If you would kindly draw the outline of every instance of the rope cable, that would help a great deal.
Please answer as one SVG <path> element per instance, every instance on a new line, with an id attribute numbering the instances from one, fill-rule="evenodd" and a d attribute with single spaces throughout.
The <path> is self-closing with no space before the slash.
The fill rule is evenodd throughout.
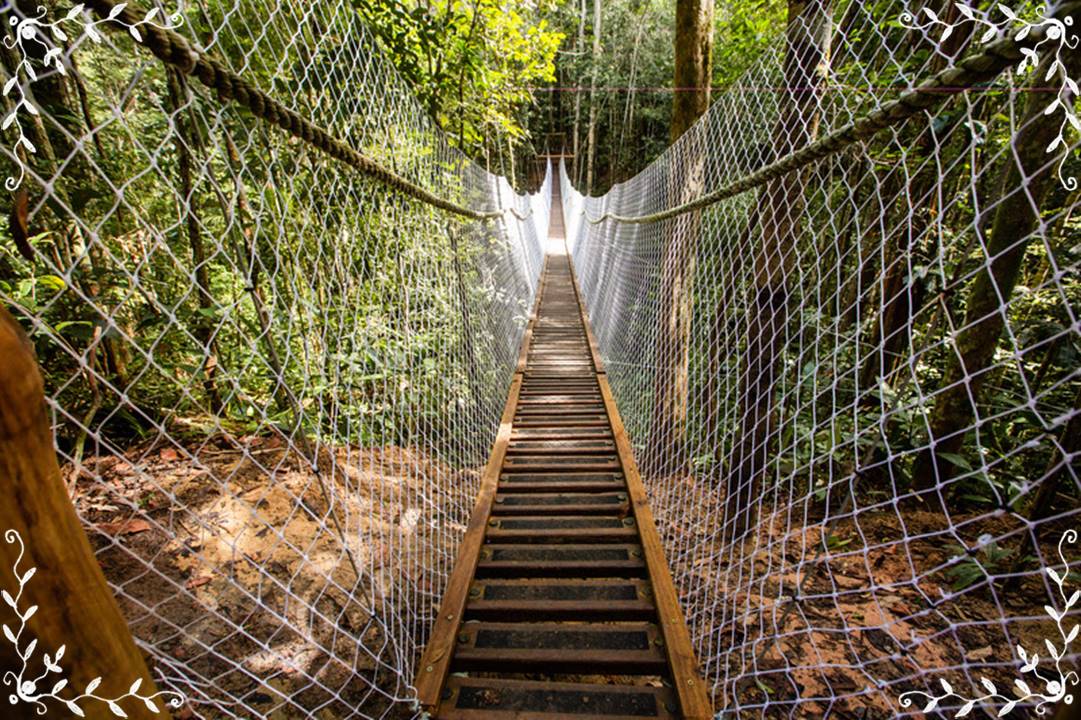
<path id="1" fill-rule="evenodd" d="M 1023 57 L 1022 49 L 1039 44 L 1047 35 L 1048 27 L 1037 27 L 1020 40 L 1008 36 L 988 45 L 983 51 L 972 55 L 943 70 L 916 87 L 901 94 L 898 98 L 765 166 L 697 199 L 655 213 L 633 216 L 605 213 L 596 218 L 584 217 L 590 224 L 599 224 L 609 220 L 625 224 L 649 224 L 669 219 L 704 208 L 752 189 L 839 152 L 856 143 L 870 138 L 883 130 L 898 125 L 919 113 L 934 108 L 955 93 L 992 80 Z M 1081 8 L 1081 2 L 1064 3 L 1056 13 L 1063 17 Z"/>
<path id="2" fill-rule="evenodd" d="M 255 116 L 273 124 L 369 177 L 395 190 L 432 206 L 470 219 L 487 220 L 503 217 L 505 211 L 478 211 L 440 197 L 385 167 L 284 105 L 228 69 L 218 60 L 196 49 L 181 35 L 171 30 L 146 23 L 140 42 L 158 58 L 187 75 L 195 76 L 208 88 L 215 91 L 222 102 L 234 102 L 245 107 Z M 85 4 L 104 17 L 113 19 L 116 27 L 123 29 L 140 21 L 140 15 L 130 3 L 118 3 L 113 0 L 88 0 Z M 111 14 L 121 5 L 125 5 L 115 17 Z"/>

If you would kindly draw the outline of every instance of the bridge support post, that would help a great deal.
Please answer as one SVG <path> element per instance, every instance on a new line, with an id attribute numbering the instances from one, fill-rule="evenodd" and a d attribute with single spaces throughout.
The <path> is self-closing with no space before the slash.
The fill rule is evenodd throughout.
<path id="1" fill-rule="evenodd" d="M 11 598 L 0 605 L 0 619 L 15 641 L 5 632 L 0 641 L 0 671 L 5 693 L 19 699 L 4 711 L 5 717 L 38 717 L 38 708 L 75 714 L 61 704 L 83 693 L 94 678 L 102 678 L 93 695 L 104 698 L 123 698 L 139 680 L 138 695 L 150 698 L 158 691 L 100 569 L 62 481 L 46 413 L 42 380 L 29 340 L 9 312 L 0 305 L 0 497 L 0 586 Z M 159 698 L 152 702 L 162 711 L 154 714 L 141 699 L 129 697 L 116 703 L 131 718 L 169 718 L 166 703 Z M 106 701 L 85 698 L 77 705 L 88 718 L 116 718 Z M 33 701 L 63 680 L 67 684 L 56 693 L 63 699 Z M 46 652 L 62 670 L 40 677 L 46 670 L 43 659 Z M 57 658 L 59 647 L 66 648 L 62 656 Z"/>

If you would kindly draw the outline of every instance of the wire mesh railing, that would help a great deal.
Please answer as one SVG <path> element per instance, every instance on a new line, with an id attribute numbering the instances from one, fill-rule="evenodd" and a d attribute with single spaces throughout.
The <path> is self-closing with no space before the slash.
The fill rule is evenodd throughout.
<path id="1" fill-rule="evenodd" d="M 937 15 L 905 16 L 902 3 L 802 3 L 775 46 L 687 133 L 641 174 L 600 197 L 582 197 L 562 173 L 566 234 L 604 362 L 639 461 L 703 668 L 723 715 L 884 717 L 919 711 L 935 697 L 941 708 L 1036 706 L 1061 699 L 1078 656 L 1068 635 L 1078 609 L 1055 621 L 1072 603 L 1058 581 L 1081 506 L 1077 458 L 1081 424 L 1081 296 L 1076 141 L 1067 132 L 1076 97 L 1065 77 L 1078 77 L 1079 53 L 1059 35 L 1039 46 L 1033 36 L 1056 25 L 1029 26 L 951 2 Z M 823 153 L 800 152 L 815 142 L 855 126 L 907 94 L 898 111 L 880 114 L 873 132 L 846 135 Z M 971 82 L 957 68 L 989 69 L 989 52 L 1024 60 L 1035 72 L 1020 72 L 1014 60 Z M 934 89 L 911 90 L 938 75 Z"/>
<path id="2" fill-rule="evenodd" d="M 551 192 L 549 179 L 535 196 L 523 196 L 452 149 L 375 46 L 350 2 L 210 2 L 197 2 L 167 19 L 164 5 L 126 6 L 116 17 L 130 25 L 157 11 L 134 35 L 103 20 L 113 3 L 50 14 L 30 3 L 7 4 L 3 56 L 10 125 L 28 144 L 3 146 L 13 184 L 11 224 L 0 245 L 0 298 L 29 332 L 42 365 L 55 439 L 69 491 L 134 635 L 150 656 L 160 686 L 184 693 L 196 717 L 410 717 L 414 666 L 470 513 L 538 281 Z"/>

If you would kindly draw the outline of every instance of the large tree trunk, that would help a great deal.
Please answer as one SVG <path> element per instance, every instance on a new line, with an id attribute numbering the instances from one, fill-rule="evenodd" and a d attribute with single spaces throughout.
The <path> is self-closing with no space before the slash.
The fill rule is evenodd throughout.
<path id="1" fill-rule="evenodd" d="M 796 171 L 768 183 L 758 197 L 760 240 L 755 258 L 749 302 L 746 345 L 741 366 L 740 428 L 727 471 L 726 515 L 733 524 L 735 539 L 743 536 L 754 523 L 752 507 L 763 486 L 763 477 L 773 452 L 776 390 L 789 311 L 789 274 L 797 253 L 801 217 L 805 206 L 805 173 Z M 818 131 L 819 118 L 818 97 L 829 60 L 831 36 L 831 0 L 789 0 L 783 85 L 794 90 L 785 96 L 774 135 L 773 156 L 779 158 L 814 140 Z"/>
<path id="2" fill-rule="evenodd" d="M 671 238 L 666 248 L 661 271 L 659 323 L 655 354 L 654 400 L 649 443 L 657 451 L 645 467 L 655 473 L 679 472 L 686 464 L 684 448 L 688 410 L 690 337 L 693 306 L 693 285 L 698 243 L 702 225 L 702 211 L 695 211 L 665 222 L 665 228 L 671 228 Z M 676 140 L 708 109 L 712 69 L 713 0 L 678 0 L 676 14 L 675 60 L 672 139 Z M 704 164 L 706 149 L 697 136 L 685 138 L 682 153 L 686 161 L 681 168 L 684 173 L 673 178 L 677 205 L 701 195 L 704 189 Z"/>
<path id="3" fill-rule="evenodd" d="M 673 143 L 704 114 L 709 107 L 712 70 L 712 53 L 714 4 L 713 0 L 677 0 L 676 7 L 675 57 L 673 107 L 671 138 Z"/>
<path id="4" fill-rule="evenodd" d="M 18 681 L 38 680 L 37 693 L 45 692 L 63 679 L 68 687 L 58 693 L 66 702 L 74 699 L 94 678 L 102 678 L 97 697 L 122 697 L 136 680 L 142 681 L 138 693 L 145 697 L 157 692 L 152 678 L 113 597 L 69 499 L 57 464 L 41 377 L 29 340 L 7 310 L 0 304 L 0 443 L 0 491 L 5 499 L 0 505 L 0 587 L 18 599 L 19 617 L 9 605 L 0 604 L 0 619 L 17 635 L 19 657 L 14 657 L 12 644 L 5 640 L 0 648 L 0 661 L 14 675 L 22 665 L 27 671 Z M 129 698 L 118 704 L 132 718 L 168 717 L 167 697 L 154 701 L 162 713 L 152 713 L 143 702 Z M 78 703 L 87 717 L 97 719 L 117 717 L 103 701 L 86 699 Z M 55 655 L 62 645 L 68 652 L 56 660 L 62 671 L 43 677 L 42 655 Z M 13 708 L 6 703 L 5 717 L 37 717 L 34 704 L 24 702 Z M 46 709 L 72 718 L 59 702 L 50 701 Z M 31 578 L 26 575 L 33 567 L 38 571 Z M 33 605 L 39 609 L 31 615 L 28 611 Z"/>
<path id="5" fill-rule="evenodd" d="M 877 390 L 879 378 L 889 382 L 904 357 L 910 341 L 913 320 L 920 311 L 926 298 L 927 282 L 922 279 L 910 279 L 910 266 L 922 261 L 920 256 L 933 257 L 944 251 L 929 230 L 939 212 L 935 188 L 942 181 L 939 165 L 932 160 L 943 141 L 949 142 L 952 125 L 936 129 L 932 124 L 907 130 L 909 139 L 905 144 L 913 149 L 909 156 L 914 160 L 915 177 L 908 183 L 908 190 L 904 196 L 910 202 L 902 202 L 900 209 L 908 215 L 908 229 L 893 247 L 887 248 L 889 257 L 885 264 L 880 300 L 882 304 L 871 341 L 880 345 L 880 352 L 868 357 L 860 376 L 860 386 L 865 392 Z M 948 61 L 944 55 L 953 56 L 967 43 L 976 28 L 975 22 L 960 22 L 958 28 L 940 47 L 941 53 L 933 53 L 928 71 L 934 73 L 943 69 Z M 957 4 L 942 1 L 929 4 L 947 23 L 957 23 L 961 19 Z M 982 113 L 994 110 L 983 102 Z"/>
<path id="6" fill-rule="evenodd" d="M 986 248 L 987 260 L 966 295 L 966 311 L 942 383 L 943 390 L 937 395 L 930 419 L 930 444 L 917 456 L 912 473 L 914 487 L 930 496 L 941 506 L 940 496 L 931 495 L 937 484 L 948 481 L 953 474 L 953 465 L 946 457 L 961 450 L 966 432 L 972 425 L 975 411 L 974 403 L 978 402 L 1003 330 L 1009 302 L 1028 247 L 1040 217 L 1034 209 L 1042 207 L 1055 175 L 1056 164 L 1045 150 L 1060 131 L 1062 121 L 1058 114 L 1042 115 L 1048 100 L 1037 89 L 1045 84 L 1048 66 L 1055 56 L 1049 55 L 1032 74 L 1023 115 L 1003 177 L 1000 195 L 1003 199 L 997 208 Z M 1062 59 L 1068 74 L 1075 78 L 1081 71 L 1081 53 L 1069 52 Z"/>
<path id="7" fill-rule="evenodd" d="M 593 40 L 592 45 L 592 69 L 589 100 L 590 104 L 587 133 L 586 194 L 592 194 L 595 174 L 594 167 L 596 152 L 596 138 L 597 106 L 596 93 L 601 52 L 602 12 L 602 0 L 594 0 Z"/>

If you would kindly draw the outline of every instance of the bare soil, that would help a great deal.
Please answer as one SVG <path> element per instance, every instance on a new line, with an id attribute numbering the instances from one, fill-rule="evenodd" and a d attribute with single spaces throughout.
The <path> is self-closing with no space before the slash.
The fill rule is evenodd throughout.
<path id="1" fill-rule="evenodd" d="M 1063 643 L 1057 627 L 1044 610 L 1054 592 L 1058 609 L 1064 604 L 1037 559 L 1016 563 L 1014 554 L 992 562 L 980 547 L 980 536 L 998 538 L 998 550 L 1018 548 L 1025 525 L 1017 516 L 1002 512 L 952 514 L 948 521 L 936 512 L 867 509 L 833 522 L 824 544 L 822 523 L 803 518 L 800 504 L 782 504 L 744 541 L 732 544 L 724 530 L 724 497 L 692 478 L 673 478 L 652 501 L 661 517 L 673 518 L 660 528 L 696 643 L 716 659 L 704 668 L 714 685 L 716 707 L 741 707 L 746 717 L 894 718 L 901 710 L 897 700 L 904 691 L 917 690 L 943 695 L 940 679 L 948 680 L 956 691 L 971 697 L 986 695 L 980 678 L 991 680 L 1006 696 L 1017 697 L 1016 678 L 1026 679 L 1037 693 L 1045 688 L 1035 677 L 1019 673 L 1018 645 L 1040 654 L 1043 673 L 1057 679 L 1044 639 Z M 1059 540 L 1072 524 L 1069 520 L 1042 525 L 1039 557 L 1062 570 L 1057 550 Z M 992 577 L 981 576 L 962 588 L 955 567 L 979 561 Z M 1078 650 L 1073 648 L 1063 667 L 1077 669 Z M 1067 559 L 1076 562 L 1078 547 L 1066 545 Z M 961 703 L 942 702 L 951 718 Z M 1067 582 L 1067 595 L 1079 586 L 1076 577 Z M 1024 717 L 1027 711 L 1019 706 L 1010 717 Z M 677 507 L 695 507 L 681 518 Z M 924 706 L 919 697 L 913 709 Z"/>
<path id="2" fill-rule="evenodd" d="M 180 717 L 352 717 L 411 718 L 409 680 L 476 492 L 477 472 L 457 472 L 413 449 L 345 447 L 321 450 L 317 472 L 280 437 L 223 437 L 180 445 L 144 442 L 122 454 L 87 457 L 72 493 L 108 580 L 120 587 L 120 604 L 137 637 L 156 651 L 152 661 L 166 679 L 188 678 L 190 703 Z M 725 539 L 723 498 L 692 478 L 673 478 L 652 501 L 659 519 L 672 568 L 718 707 L 741 707 L 746 717 L 890 718 L 898 712 L 897 697 L 906 690 L 938 690 L 939 677 L 970 695 L 984 676 L 1009 695 L 1015 692 L 1017 645 L 1046 656 L 1044 639 L 1059 636 L 1043 609 L 1053 588 L 1035 561 L 1022 566 L 1025 575 L 1011 588 L 1000 577 L 955 590 L 957 557 L 986 533 L 1017 545 L 1020 520 L 1005 513 L 954 515 L 948 525 L 934 512 L 867 511 L 832 524 L 824 552 L 821 523 L 775 512 L 737 547 Z M 1056 544 L 1065 528 L 1051 524 L 1043 527 L 1040 557 L 1057 560 Z M 346 532 L 343 544 L 331 517 L 331 508 Z M 1009 562 L 987 567 L 1000 575 L 1012 569 Z M 318 480 L 323 479 L 334 499 L 328 506 Z M 358 583 L 346 549 L 362 572 Z"/>
<path id="3" fill-rule="evenodd" d="M 328 719 L 355 716 L 414 718 L 408 702 L 410 676 L 473 500 L 477 473 L 457 472 L 413 450 L 394 447 L 322 449 L 317 471 L 281 438 L 223 436 L 185 445 L 142 443 L 122 454 L 87 457 L 72 494 L 108 581 L 121 588 L 118 599 L 136 637 L 155 650 L 153 662 L 166 679 L 187 678 L 190 703 L 180 716 L 292 718 L 302 716 Z M 328 504 L 319 480 L 323 480 L 333 501 Z M 346 535 L 343 543 L 333 515 Z"/>

